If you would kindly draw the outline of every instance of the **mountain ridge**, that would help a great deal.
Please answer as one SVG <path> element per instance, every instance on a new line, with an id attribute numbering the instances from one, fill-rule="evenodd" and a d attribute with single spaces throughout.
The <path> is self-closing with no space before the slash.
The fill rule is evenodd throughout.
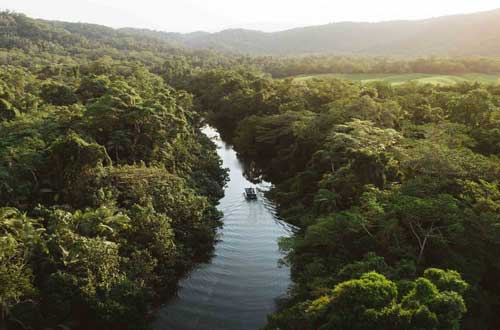
<path id="1" fill-rule="evenodd" d="M 106 40 L 114 43 L 114 39 L 126 44 L 127 38 L 132 37 L 142 39 L 146 42 L 156 42 L 158 47 L 168 47 L 192 49 L 213 49 L 220 52 L 254 55 L 268 55 L 285 56 L 327 54 L 334 55 L 409 57 L 432 56 L 471 56 L 500 57 L 500 9 L 482 12 L 438 17 L 420 20 L 400 20 L 377 22 L 341 22 L 295 28 L 276 32 L 265 32 L 254 30 L 235 28 L 213 33 L 199 31 L 188 33 L 167 32 L 155 30 L 134 28 L 125 28 L 115 29 L 98 24 L 76 23 L 38 19 L 28 19 L 27 21 L 39 22 L 44 26 L 52 26 L 58 30 L 50 34 L 51 39 L 57 36 L 64 39 L 67 32 L 98 40 Z M 4 19 L 4 28 L 12 32 L 11 19 Z M 22 29 L 15 32 L 20 36 L 24 35 Z M 33 35 L 23 36 L 33 40 Z"/>
<path id="2" fill-rule="evenodd" d="M 263 55 L 277 55 L 321 53 L 330 53 L 360 55 L 396 55 L 409 56 L 432 55 L 469 55 L 500 56 L 500 38 L 498 32 L 500 28 L 500 9 L 484 12 L 437 17 L 421 20 L 401 20 L 378 22 L 341 22 L 322 25 L 301 27 L 277 32 L 263 32 L 255 30 L 233 29 L 205 35 L 200 38 L 192 38 L 188 40 L 179 39 L 185 46 L 193 48 L 213 48 L 221 50 Z"/>

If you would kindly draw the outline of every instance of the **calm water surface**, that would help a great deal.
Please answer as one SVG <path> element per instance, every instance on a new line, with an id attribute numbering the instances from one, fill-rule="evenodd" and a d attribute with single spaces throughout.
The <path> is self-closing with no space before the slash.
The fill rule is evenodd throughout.
<path id="1" fill-rule="evenodd" d="M 210 263 L 201 265 L 180 283 L 179 296 L 162 307 L 154 324 L 154 330 L 189 330 L 193 329 L 208 330 L 256 330 L 265 325 L 267 315 L 275 309 L 275 299 L 284 296 L 290 283 L 289 269 L 278 266 L 278 261 L 282 256 L 278 249 L 277 241 L 279 237 L 290 236 L 292 228 L 277 219 L 274 214 L 274 205 L 263 197 L 262 191 L 268 189 L 269 185 L 265 183 L 255 185 L 246 180 L 243 175 L 243 167 L 232 147 L 223 142 L 215 130 L 207 127 L 204 131 L 217 145 L 219 155 L 223 161 L 223 166 L 230 169 L 230 180 L 225 190 L 225 196 L 218 207 L 224 214 L 224 227 L 220 231 L 220 239 L 215 248 L 215 254 Z M 260 191 L 258 201 L 246 201 L 243 195 L 244 188 L 254 186 Z"/>

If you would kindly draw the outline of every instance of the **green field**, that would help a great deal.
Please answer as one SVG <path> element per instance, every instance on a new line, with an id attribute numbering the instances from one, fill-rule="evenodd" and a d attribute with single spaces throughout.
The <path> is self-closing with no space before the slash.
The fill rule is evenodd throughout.
<path id="1" fill-rule="evenodd" d="M 452 75 L 415 74 L 319 74 L 317 75 L 303 75 L 295 77 L 296 80 L 301 81 L 317 78 L 337 78 L 358 81 L 363 83 L 375 81 L 385 81 L 394 84 L 399 84 L 411 81 L 415 81 L 421 83 L 428 83 L 436 85 L 449 85 L 462 82 L 473 82 L 477 81 L 482 83 L 493 84 L 500 84 L 500 75 L 474 74 Z"/>

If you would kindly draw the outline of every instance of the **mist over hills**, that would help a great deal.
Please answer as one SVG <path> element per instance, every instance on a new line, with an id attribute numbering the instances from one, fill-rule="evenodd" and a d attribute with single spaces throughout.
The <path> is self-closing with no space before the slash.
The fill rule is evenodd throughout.
<path id="1" fill-rule="evenodd" d="M 141 44 L 146 43 L 150 46 L 164 48 L 212 49 L 223 52 L 239 53 L 255 55 L 288 55 L 321 54 L 410 57 L 427 56 L 486 56 L 495 57 L 500 56 L 500 9 L 492 11 L 411 21 L 391 21 L 375 23 L 358 22 L 345 22 L 299 28 L 270 33 L 253 30 L 237 29 L 225 30 L 217 33 L 197 32 L 184 34 L 131 28 L 115 29 L 93 24 L 51 21 L 26 18 L 22 19 L 5 16 L 0 22 L 0 26 L 4 32 L 1 36 L 3 46 L 8 48 L 12 41 L 21 38 L 31 43 L 43 40 L 45 45 L 49 42 L 59 43 L 63 41 L 81 43 L 80 37 L 89 41 L 117 45 L 127 48 L 128 40 L 134 39 Z"/>
<path id="2" fill-rule="evenodd" d="M 376 23 L 350 22 L 335 23 L 324 25 L 299 28 L 278 32 L 268 33 L 251 30 L 236 29 L 222 31 L 218 33 L 169 34 L 170 38 L 188 47 L 197 48 L 214 48 L 219 50 L 257 54 L 273 54 L 277 55 L 319 53 L 328 53 L 370 55 L 391 55 L 410 56 L 433 55 L 467 55 L 500 56 L 500 9 L 497 10 L 463 15 L 447 16 L 423 20 L 409 21 L 392 21 Z"/>

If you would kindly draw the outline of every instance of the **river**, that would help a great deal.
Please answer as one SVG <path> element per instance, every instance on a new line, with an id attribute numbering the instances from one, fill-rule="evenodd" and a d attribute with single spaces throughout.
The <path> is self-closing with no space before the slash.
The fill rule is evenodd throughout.
<path id="1" fill-rule="evenodd" d="M 230 180 L 225 190 L 225 195 L 218 207 L 224 214 L 223 220 L 224 226 L 219 232 L 219 240 L 215 247 L 214 256 L 209 263 L 203 264 L 194 269 L 185 279 L 181 281 L 177 297 L 162 307 L 153 327 L 156 330 L 258 330 L 265 325 L 268 314 L 275 310 L 275 300 L 285 295 L 290 283 L 290 273 L 288 267 L 279 267 L 278 262 L 282 255 L 278 248 L 278 238 L 291 235 L 293 229 L 275 217 L 274 205 L 263 196 L 262 192 L 270 187 L 268 183 L 252 184 L 243 176 L 243 166 L 232 147 L 223 141 L 215 130 L 207 127 L 203 130 L 217 146 L 217 151 L 223 162 L 223 166 L 230 169 Z M 259 192 L 257 200 L 248 201 L 243 197 L 244 187 L 256 187 Z"/>

